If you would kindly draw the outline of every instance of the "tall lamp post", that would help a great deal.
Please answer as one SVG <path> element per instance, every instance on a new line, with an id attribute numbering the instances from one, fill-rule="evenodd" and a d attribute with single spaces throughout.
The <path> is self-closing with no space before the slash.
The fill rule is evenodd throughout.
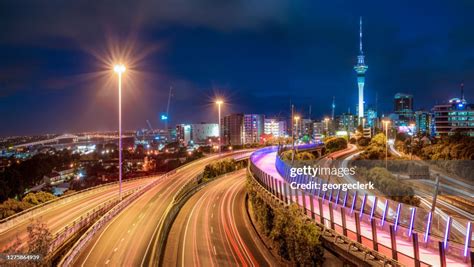
<path id="1" fill-rule="evenodd" d="M 385 168 L 388 169 L 388 126 L 390 123 L 390 121 L 386 120 L 385 121 L 384 119 L 383 124 L 385 128 L 386 143 L 385 164 Z"/>
<path id="2" fill-rule="evenodd" d="M 299 116 L 295 116 L 294 118 L 295 122 L 295 131 L 296 135 L 295 133 L 295 138 L 298 139 L 299 131 L 298 132 L 299 121 L 300 117 Z"/>
<path id="3" fill-rule="evenodd" d="M 223 103 L 223 101 L 219 99 L 214 102 L 217 104 L 218 108 L 218 119 L 219 135 L 219 155 L 221 152 L 221 106 Z"/>
<path id="4" fill-rule="evenodd" d="M 410 139 L 410 160 L 412 160 L 413 148 L 413 135 L 415 134 L 414 131 L 416 130 L 414 130 L 416 126 L 414 123 L 411 123 L 410 125 L 412 133 L 411 132 Z"/>
<path id="5" fill-rule="evenodd" d="M 118 99 L 119 127 L 119 199 L 121 202 L 122 198 L 122 128 L 121 107 L 121 103 L 122 81 L 122 75 L 124 71 L 125 73 L 126 67 L 122 64 L 118 64 L 114 66 L 114 72 L 116 72 L 118 76 Z"/>

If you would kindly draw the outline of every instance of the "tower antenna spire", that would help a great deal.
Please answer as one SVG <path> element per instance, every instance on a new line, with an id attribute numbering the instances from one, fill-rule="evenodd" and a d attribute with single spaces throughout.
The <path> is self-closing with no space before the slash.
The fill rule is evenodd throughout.
<path id="1" fill-rule="evenodd" d="M 460 88 L 461 86 L 461 101 L 462 101 L 466 100 L 464 98 L 464 83 L 461 83 Z"/>
<path id="2" fill-rule="evenodd" d="M 363 48 L 362 39 L 363 35 L 362 28 L 362 16 L 360 16 L 360 35 L 359 33 L 360 37 L 359 35 L 360 39 L 360 53 L 362 56 L 363 52 Z"/>

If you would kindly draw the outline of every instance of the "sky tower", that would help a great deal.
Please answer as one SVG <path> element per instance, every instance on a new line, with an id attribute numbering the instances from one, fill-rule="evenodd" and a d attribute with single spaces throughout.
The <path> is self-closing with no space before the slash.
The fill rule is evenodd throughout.
<path id="1" fill-rule="evenodd" d="M 354 66 L 354 70 L 355 70 L 357 74 L 358 92 L 358 121 L 360 125 L 363 121 L 362 119 L 364 116 L 364 90 L 365 78 L 365 74 L 368 68 L 364 61 L 364 56 L 362 42 L 362 17 L 360 17 L 360 33 L 359 37 L 360 37 L 359 43 L 360 49 L 357 62 L 357 65 Z"/>

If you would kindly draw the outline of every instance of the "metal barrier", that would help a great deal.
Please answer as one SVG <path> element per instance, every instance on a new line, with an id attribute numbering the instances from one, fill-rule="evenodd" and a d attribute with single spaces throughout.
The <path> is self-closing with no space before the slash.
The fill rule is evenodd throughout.
<path id="1" fill-rule="evenodd" d="M 307 215 L 307 219 L 312 221 L 320 229 L 325 246 L 331 247 L 333 251 L 338 251 L 346 260 L 358 265 L 385 266 L 391 266 L 395 267 L 402 266 L 399 262 L 384 255 L 374 250 L 368 248 L 352 240 L 332 229 L 328 227 L 323 223 L 315 221 L 314 214 L 308 215 L 305 208 L 305 214 Z M 267 204 L 287 207 L 293 203 L 295 203 L 292 197 L 284 194 L 282 188 L 279 183 L 271 180 L 270 176 L 268 176 L 251 162 L 248 169 L 250 174 L 251 174 L 252 182 L 263 194 L 262 194 L 266 199 Z"/>
<path id="2" fill-rule="evenodd" d="M 413 227 L 411 231 L 403 226 L 406 222 L 402 223 L 400 219 L 390 220 L 385 206 L 385 212 L 373 212 L 364 201 L 358 201 L 359 196 L 334 190 L 325 191 L 313 189 L 303 190 L 290 188 L 290 182 L 303 182 L 311 177 L 300 176 L 281 180 L 269 175 L 255 165 L 254 160 L 259 158 L 268 151 L 257 151 L 251 155 L 249 169 L 262 187 L 287 204 L 295 203 L 301 206 L 312 219 L 368 247 L 378 250 L 385 255 L 414 266 L 428 266 L 428 264 L 421 261 L 419 254 L 421 244 L 418 241 L 418 236 Z M 435 256 L 439 252 L 440 263 L 444 261 L 446 253 L 456 257 L 460 263 L 465 262 L 466 264 L 471 261 L 471 248 L 468 243 L 471 235 L 469 231 L 466 240 L 467 246 L 462 247 L 453 243 L 448 247 L 447 242 L 439 241 L 433 238 L 431 242 L 425 243 L 423 248 L 431 248 Z M 394 246 L 377 242 L 377 235 L 386 235 L 391 232 L 390 238 Z M 411 251 L 397 251 L 396 242 L 403 242 L 412 247 Z M 283 168 L 276 163 L 276 168 L 282 170 L 282 177 L 288 177 L 289 171 L 287 167 Z M 323 183 L 322 179 L 316 179 L 316 183 Z M 400 205 L 396 217 L 400 218 Z M 394 229 L 390 232 L 390 223 Z M 362 199 L 369 200 L 366 195 Z M 369 201 L 377 201 L 374 198 Z M 361 224 L 365 227 L 361 230 Z M 415 235 L 417 240 L 413 240 Z"/>
<path id="3" fill-rule="evenodd" d="M 113 186 L 119 182 L 117 181 L 108 183 L 89 188 L 56 198 L 46 202 L 42 203 L 0 220 L 0 234 L 8 230 L 13 226 L 19 223 L 29 219 L 34 216 L 38 214 L 48 210 L 55 207 L 49 204 L 60 204 L 69 202 L 79 197 L 83 197 L 89 194 L 94 194 L 98 192 L 103 191 Z M 147 175 L 145 176 L 135 177 L 135 178 L 124 180 L 125 183 L 141 179 L 145 179 L 155 177 L 158 175 Z"/>
<path id="4" fill-rule="evenodd" d="M 466 263 L 472 261 L 471 255 L 472 247 L 472 230 L 471 228 L 472 222 L 465 222 L 466 227 L 466 231 L 457 241 L 450 237 L 451 225 L 459 222 L 451 217 L 447 218 L 448 223 L 446 224 L 443 218 L 424 209 L 397 202 L 380 196 L 369 196 L 366 194 L 359 194 L 356 190 L 352 194 L 348 191 L 344 192 L 341 190 L 328 190 L 324 192 L 320 189 L 311 189 L 301 190 L 295 190 L 297 199 L 302 196 L 311 197 L 316 197 L 315 201 L 321 201 L 329 203 L 335 206 L 340 206 L 348 209 L 347 214 L 353 214 L 356 210 L 360 215 L 360 221 L 370 225 L 370 220 L 374 219 L 381 228 L 373 230 L 376 231 L 389 233 L 389 224 L 394 225 L 394 236 L 415 245 L 412 239 L 413 234 L 416 233 L 420 236 L 420 242 L 416 242 L 417 246 L 422 245 L 425 248 L 429 248 L 435 253 L 439 254 L 439 242 L 443 243 L 443 254 L 452 256 Z M 329 182 L 327 180 L 319 177 L 314 178 L 310 176 L 298 175 L 294 177 L 290 176 L 290 166 L 277 155 L 275 163 L 275 168 L 284 180 L 284 186 L 287 187 L 293 182 L 300 183 L 314 182 L 316 184 L 322 185 Z M 409 261 L 416 261 L 414 253 L 411 257 L 405 253 L 397 252 L 401 258 L 405 258 Z M 366 243 L 372 243 L 368 238 Z M 418 246 L 413 251 L 419 250 Z M 461 239 L 463 243 L 458 242 Z M 385 245 L 380 244 L 382 248 Z M 437 256 L 441 258 L 442 254 Z"/>
<path id="5" fill-rule="evenodd" d="M 133 193 L 128 197 L 123 200 L 116 205 L 111 208 L 108 212 L 97 220 L 75 243 L 72 248 L 68 252 L 62 259 L 58 265 L 61 266 L 70 266 L 75 260 L 82 250 L 99 230 L 118 214 L 121 211 L 125 208 L 144 193 L 153 187 L 158 183 L 170 175 L 168 174 L 162 176 L 156 180 Z"/>

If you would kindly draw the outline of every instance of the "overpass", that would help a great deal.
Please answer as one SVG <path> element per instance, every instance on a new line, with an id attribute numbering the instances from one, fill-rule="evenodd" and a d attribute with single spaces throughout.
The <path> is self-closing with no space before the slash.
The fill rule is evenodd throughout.
<path id="1" fill-rule="evenodd" d="M 42 140 L 16 145 L 12 147 L 13 149 L 30 147 L 39 145 L 56 144 L 60 142 L 62 140 L 72 139 L 74 141 L 72 142 L 86 141 L 97 138 L 100 138 L 110 140 L 114 140 L 119 138 L 119 136 L 117 135 L 95 134 L 77 135 L 71 134 L 62 134 L 64 135 L 60 135 L 53 138 Z M 134 135 L 122 135 L 122 138 L 131 137 Z"/>

